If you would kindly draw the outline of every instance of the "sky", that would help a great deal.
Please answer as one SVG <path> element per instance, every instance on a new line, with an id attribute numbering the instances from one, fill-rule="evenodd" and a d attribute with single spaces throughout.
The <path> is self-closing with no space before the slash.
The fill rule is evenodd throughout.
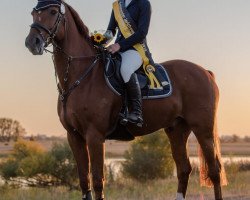
<path id="1" fill-rule="evenodd" d="M 162 0 L 151 0 L 152 10 L 152 17 L 148 40 L 149 46 L 156 62 L 161 62 L 174 59 L 184 59 L 198 64 L 215 73 L 220 92 L 220 99 L 218 115 L 219 131 L 221 135 L 232 134 L 237 134 L 241 136 L 250 135 L 250 22 L 250 0 L 244 0 Z M 65 134 L 65 130 L 60 125 L 56 110 L 57 96 L 53 64 L 50 55 L 34 56 L 24 47 L 24 41 L 29 31 L 29 26 L 32 22 L 31 12 L 37 1 L 31 0 L 11 1 L 7 0 L 1 0 L 0 11 L 0 117 L 8 117 L 18 120 L 27 131 L 29 135 L 44 134 L 61 136 Z M 105 30 L 109 21 L 113 0 L 67 0 L 78 12 L 90 30 Z"/>

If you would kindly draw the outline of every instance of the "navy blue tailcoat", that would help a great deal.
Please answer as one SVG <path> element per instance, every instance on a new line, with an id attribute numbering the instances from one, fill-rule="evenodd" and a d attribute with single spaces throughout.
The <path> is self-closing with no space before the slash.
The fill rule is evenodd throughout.
<path id="1" fill-rule="evenodd" d="M 151 14 L 151 5 L 149 1 L 150 0 L 132 0 L 130 4 L 126 7 L 131 17 L 134 21 L 137 27 L 137 30 L 133 35 L 126 39 L 123 36 L 120 31 L 114 15 L 114 11 L 112 11 L 112 12 L 109 24 L 107 29 L 111 31 L 114 35 L 116 32 L 116 28 L 118 28 L 118 32 L 116 41 L 121 47 L 120 51 L 123 52 L 129 49 L 133 49 L 133 45 L 134 45 L 143 41 L 146 37 L 147 36 L 150 24 Z"/>

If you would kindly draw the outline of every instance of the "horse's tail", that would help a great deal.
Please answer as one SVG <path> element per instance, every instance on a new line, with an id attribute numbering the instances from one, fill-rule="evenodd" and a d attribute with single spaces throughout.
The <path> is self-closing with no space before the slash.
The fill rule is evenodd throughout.
<path id="1" fill-rule="evenodd" d="M 217 130 L 217 124 L 215 120 L 214 135 L 214 147 L 217 163 L 220 169 L 220 182 L 221 186 L 224 186 L 228 184 L 224 166 L 221 160 L 221 154 L 220 141 Z M 203 186 L 209 187 L 213 187 L 213 184 L 208 175 L 208 167 L 206 162 L 200 145 L 199 146 L 198 152 L 200 163 L 200 185 Z"/>

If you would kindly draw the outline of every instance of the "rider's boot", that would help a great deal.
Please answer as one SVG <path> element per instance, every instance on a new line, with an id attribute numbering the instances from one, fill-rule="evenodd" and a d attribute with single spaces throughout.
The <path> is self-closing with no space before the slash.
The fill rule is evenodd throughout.
<path id="1" fill-rule="evenodd" d="M 137 125 L 137 126 L 142 127 L 143 122 L 142 113 L 142 100 L 140 87 L 138 79 L 136 73 L 133 73 L 130 78 L 129 82 L 125 83 L 126 89 L 128 96 L 128 101 L 131 106 L 131 108 L 129 113 L 127 117 L 128 121 Z"/>

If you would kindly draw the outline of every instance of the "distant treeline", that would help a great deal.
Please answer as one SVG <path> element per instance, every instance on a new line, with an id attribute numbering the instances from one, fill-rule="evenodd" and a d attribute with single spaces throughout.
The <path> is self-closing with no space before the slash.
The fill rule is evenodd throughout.
<path id="1" fill-rule="evenodd" d="M 64 140 L 66 139 L 66 135 L 61 137 L 55 136 L 49 136 L 45 134 L 40 134 L 28 136 L 28 135 L 23 127 L 19 121 L 13 119 L 7 118 L 0 118 L 0 142 L 5 142 L 16 141 L 19 139 L 17 138 L 22 138 L 26 140 L 35 141 L 47 140 L 48 141 L 57 141 Z M 250 142 L 250 136 L 246 136 L 242 137 L 235 134 L 231 134 L 233 135 L 221 135 L 220 139 L 222 143 L 227 143 L 246 142 Z M 190 142 L 195 142 L 197 141 L 194 135 L 192 133 L 189 139 Z"/>
<path id="2" fill-rule="evenodd" d="M 230 143 L 245 142 L 250 143 L 250 136 L 244 136 L 242 137 L 235 134 L 231 135 L 224 135 L 220 136 L 220 139 L 221 143 Z M 197 140 L 195 136 L 193 135 L 191 135 L 189 139 L 190 142 L 197 142 Z"/>

